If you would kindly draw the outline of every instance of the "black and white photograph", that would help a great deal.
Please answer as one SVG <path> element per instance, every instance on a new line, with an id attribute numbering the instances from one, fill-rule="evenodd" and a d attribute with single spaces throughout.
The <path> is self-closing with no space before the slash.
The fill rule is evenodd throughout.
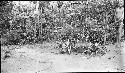
<path id="1" fill-rule="evenodd" d="M 89 72 L 125 72 L 125 46 L 124 23 L 124 0 L 74 0 L 72 1 L 0 1 L 0 26 L 1 58 L 1 73 L 68 73 Z"/>

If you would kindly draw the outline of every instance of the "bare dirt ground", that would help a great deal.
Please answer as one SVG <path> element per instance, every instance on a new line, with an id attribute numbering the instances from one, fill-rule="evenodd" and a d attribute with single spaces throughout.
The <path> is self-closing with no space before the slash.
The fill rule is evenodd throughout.
<path id="1" fill-rule="evenodd" d="M 29 45 L 21 46 L 22 47 L 18 48 L 19 46 L 14 46 L 14 45 L 9 47 L 9 50 L 7 50 L 7 47 L 5 46 L 1 46 L 1 73 L 51 73 L 68 72 L 103 72 L 125 72 L 125 47 L 125 43 L 121 43 L 124 45 L 124 47 L 120 48 L 116 48 L 114 47 L 116 46 L 112 45 L 107 46 L 109 52 L 107 52 L 107 54 L 101 57 L 86 58 L 85 56 L 80 54 L 76 55 L 72 54 L 71 55 L 65 54 L 59 54 L 59 49 L 52 49 L 56 46 L 58 46 L 54 43 L 43 43 L 45 44 Z M 11 51 L 9 52 L 11 53 L 7 55 L 11 56 L 5 59 L 4 60 L 5 55 L 5 51 Z"/>

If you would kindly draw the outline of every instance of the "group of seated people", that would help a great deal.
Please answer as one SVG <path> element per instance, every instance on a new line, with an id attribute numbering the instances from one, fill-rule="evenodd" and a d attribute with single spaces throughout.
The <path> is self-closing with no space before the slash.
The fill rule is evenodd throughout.
<path id="1" fill-rule="evenodd" d="M 60 44 L 59 43 L 59 48 L 63 48 L 61 49 L 61 53 L 65 53 L 68 52 L 70 54 L 73 49 L 77 50 L 78 47 L 80 47 L 75 45 L 77 44 L 79 40 L 74 38 L 67 38 L 69 39 L 62 40 Z M 96 51 L 99 45 L 99 43 L 92 43 L 91 42 L 87 43 L 84 47 L 83 45 L 84 48 L 83 49 L 86 47 L 87 48 L 92 48 L 90 49 L 92 52 Z"/>

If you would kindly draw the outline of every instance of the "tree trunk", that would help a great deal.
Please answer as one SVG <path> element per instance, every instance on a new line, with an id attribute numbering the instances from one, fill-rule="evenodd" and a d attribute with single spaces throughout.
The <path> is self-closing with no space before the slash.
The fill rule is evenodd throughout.
<path id="1" fill-rule="evenodd" d="M 105 12 L 104 24 L 105 28 L 104 26 L 105 31 L 104 38 L 104 45 L 106 45 L 106 43 L 107 31 L 106 32 L 107 28 L 107 12 Z"/>
<path id="2" fill-rule="evenodd" d="M 124 24 L 123 25 L 124 13 L 124 8 L 122 7 L 123 8 L 118 8 L 116 9 L 117 13 L 116 15 L 118 19 L 119 17 L 119 20 L 123 20 L 122 21 L 119 26 L 117 38 L 117 42 L 116 46 L 119 47 L 121 46 L 121 42 L 119 41 L 121 41 L 122 33 L 122 28 Z"/>
<path id="3" fill-rule="evenodd" d="M 117 41 L 117 45 L 115 46 L 120 47 L 121 42 L 120 44 L 121 41 L 122 33 L 122 28 L 124 24 L 121 22 L 118 30 Z"/>
<path id="4" fill-rule="evenodd" d="M 35 37 L 34 41 L 35 43 L 36 39 L 36 29 L 37 29 L 36 25 L 38 24 L 39 26 L 39 9 L 38 10 L 39 6 L 39 1 L 37 1 L 36 8 L 36 13 L 37 11 L 36 15 L 38 15 L 38 16 L 36 16 L 37 19 L 36 20 L 34 33 L 34 39 Z"/>

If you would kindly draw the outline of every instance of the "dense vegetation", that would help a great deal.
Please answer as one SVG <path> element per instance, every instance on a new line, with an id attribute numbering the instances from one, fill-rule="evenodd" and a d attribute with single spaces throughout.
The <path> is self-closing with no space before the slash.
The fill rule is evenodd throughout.
<path id="1" fill-rule="evenodd" d="M 0 8 L 0 24 L 1 44 L 4 45 L 15 45 L 19 44 L 23 45 L 24 44 L 37 43 L 41 43 L 45 41 L 49 42 L 56 41 L 60 41 L 66 39 L 75 39 L 75 42 L 79 41 L 80 42 L 85 42 L 98 43 L 102 45 L 107 44 L 115 43 L 119 40 L 116 39 L 118 38 L 117 34 L 121 34 L 120 30 L 124 29 L 123 25 L 121 26 L 120 26 L 123 19 L 119 18 L 116 14 L 117 10 L 115 9 L 124 7 L 123 6 L 123 5 L 119 3 L 121 2 L 117 0 L 92 0 L 88 1 L 54 1 L 56 2 L 50 1 L 28 1 L 26 5 L 23 1 L 13 2 L 15 1 L 1 1 Z M 123 38 L 121 39 L 124 39 L 124 34 L 123 34 L 119 36 Z"/>

